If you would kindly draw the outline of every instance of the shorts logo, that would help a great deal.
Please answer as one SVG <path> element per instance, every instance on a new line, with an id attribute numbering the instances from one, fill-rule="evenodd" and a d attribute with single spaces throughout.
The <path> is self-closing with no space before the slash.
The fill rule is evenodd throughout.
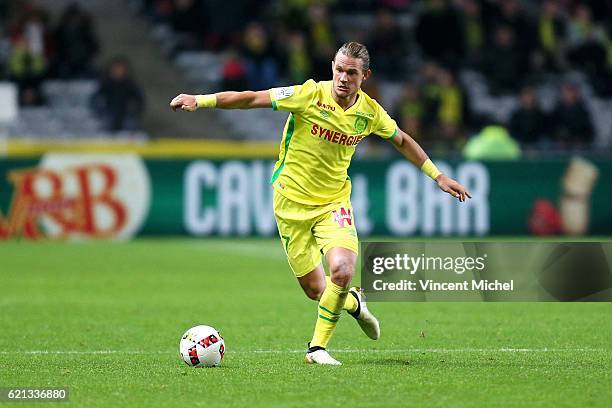
<path id="1" fill-rule="evenodd" d="M 343 207 L 339 209 L 339 213 L 337 210 L 332 211 L 333 216 L 335 220 L 341 228 L 344 228 L 345 224 L 345 220 L 348 224 L 348 225 L 352 226 L 352 220 L 351 209 L 346 209 Z"/>
<path id="2" fill-rule="evenodd" d="M 294 85 L 289 87 L 285 87 L 275 88 L 273 90 L 275 97 L 276 100 L 281 100 L 289 97 L 293 95 L 295 90 L 295 89 Z"/>
<path id="3" fill-rule="evenodd" d="M 357 117 L 354 126 L 356 132 L 361 133 L 366 129 L 368 122 L 369 121 L 365 118 L 360 116 L 361 117 Z"/>

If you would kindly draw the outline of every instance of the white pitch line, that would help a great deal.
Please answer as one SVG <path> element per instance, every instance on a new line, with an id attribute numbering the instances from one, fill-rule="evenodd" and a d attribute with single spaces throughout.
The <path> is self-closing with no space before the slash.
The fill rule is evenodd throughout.
<path id="1" fill-rule="evenodd" d="M 586 348 L 569 348 L 565 349 L 553 348 L 502 348 L 496 349 L 474 348 L 444 349 L 445 348 L 413 348 L 409 349 L 341 349 L 333 350 L 334 353 L 548 353 L 571 352 L 604 352 L 609 350 L 604 349 Z M 0 351 L 0 355 L 16 355 L 20 354 L 31 355 L 98 355 L 124 354 L 127 355 L 178 354 L 178 349 L 176 352 L 164 351 L 145 351 L 139 350 L 135 351 L 123 350 L 93 350 L 89 351 L 73 350 L 17 350 L 13 351 Z M 229 349 L 229 353 L 246 354 L 250 353 L 257 354 L 279 354 L 302 353 L 306 351 L 301 349 L 283 350 L 234 350 Z"/>
<path id="2" fill-rule="evenodd" d="M 17 354 L 36 355 L 83 355 L 96 354 L 100 355 L 109 354 L 170 354 L 170 352 L 160 351 L 139 351 L 117 350 L 94 350 L 88 351 L 66 350 L 19 350 L 15 351 L 0 351 L 0 355 L 13 355 Z"/>
<path id="3" fill-rule="evenodd" d="M 604 349 L 589 349 L 585 348 L 565 349 L 554 349 L 550 348 L 532 349 L 523 348 L 519 349 L 515 348 L 486 349 L 480 348 L 451 349 L 435 348 L 414 348 L 412 349 L 345 349 L 333 350 L 334 353 L 385 353 L 389 352 L 404 353 L 501 353 L 515 352 L 532 353 L 559 352 L 600 352 L 607 351 Z M 302 353 L 306 350 L 254 350 L 253 353 L 269 353 L 273 354 L 290 353 Z"/>

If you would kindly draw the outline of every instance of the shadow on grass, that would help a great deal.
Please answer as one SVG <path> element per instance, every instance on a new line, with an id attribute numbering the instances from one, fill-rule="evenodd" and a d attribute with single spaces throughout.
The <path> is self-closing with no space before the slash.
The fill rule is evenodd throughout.
<path id="1" fill-rule="evenodd" d="M 381 366 L 425 367 L 449 369 L 463 369 L 482 368 L 493 369 L 504 368 L 509 369 L 514 368 L 537 369 L 570 369 L 593 370 L 609 370 L 612 365 L 612 358 L 602 359 L 595 356 L 589 358 L 579 357 L 560 359 L 558 355 L 553 356 L 531 355 L 501 355 L 493 356 L 447 355 L 436 353 L 418 353 L 413 355 L 380 358 L 375 356 L 364 357 L 349 364 L 375 366 Z"/>
<path id="2" fill-rule="evenodd" d="M 410 366 L 415 364 L 414 359 L 408 357 L 404 358 L 377 358 L 371 357 L 373 358 L 365 358 L 355 362 L 351 362 L 350 364 L 366 365 L 370 366 L 374 365 L 387 366 Z"/>
<path id="3" fill-rule="evenodd" d="M 182 368 L 177 374 L 180 376 L 197 375 L 203 373 L 211 374 L 215 372 L 219 373 L 220 372 L 229 372 L 242 368 L 236 365 L 227 364 L 215 367 L 192 367 Z"/>

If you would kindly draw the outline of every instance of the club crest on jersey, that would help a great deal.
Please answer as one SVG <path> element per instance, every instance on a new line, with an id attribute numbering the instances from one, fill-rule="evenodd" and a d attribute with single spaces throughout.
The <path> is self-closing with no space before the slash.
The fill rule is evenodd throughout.
<path id="1" fill-rule="evenodd" d="M 322 110 L 320 112 L 320 116 L 325 119 L 328 119 L 330 116 L 329 112 Z"/>
<path id="2" fill-rule="evenodd" d="M 366 129 L 368 122 L 369 121 L 365 118 L 360 116 L 356 119 L 354 126 L 356 132 L 361 133 Z"/>
<path id="3" fill-rule="evenodd" d="M 332 214 L 335 220 L 341 228 L 345 228 L 345 221 L 348 225 L 352 226 L 352 217 L 351 210 L 350 208 L 346 209 L 343 207 L 338 210 L 334 210 L 333 209 Z"/>

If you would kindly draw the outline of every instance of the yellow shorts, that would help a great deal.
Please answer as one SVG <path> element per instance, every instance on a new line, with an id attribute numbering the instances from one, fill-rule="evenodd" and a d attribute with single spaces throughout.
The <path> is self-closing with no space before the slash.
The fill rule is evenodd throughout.
<path id="1" fill-rule="evenodd" d="M 349 200 L 323 205 L 306 205 L 297 203 L 285 197 L 275 190 L 274 195 L 274 211 L 280 236 L 291 267 L 296 277 L 301 277 L 310 272 L 321 263 L 322 255 L 326 254 L 328 250 L 334 247 L 342 247 L 358 253 L 358 238 L 355 226 L 352 206 Z"/>

